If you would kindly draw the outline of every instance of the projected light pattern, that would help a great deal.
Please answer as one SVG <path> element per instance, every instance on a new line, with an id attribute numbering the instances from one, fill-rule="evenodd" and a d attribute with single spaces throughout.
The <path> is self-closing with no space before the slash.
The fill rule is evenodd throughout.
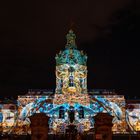
<path id="1" fill-rule="evenodd" d="M 18 99 L 18 113 L 16 110 L 16 106 L 12 104 L 1 104 L 0 107 L 1 107 L 0 114 L 0 125 L 2 126 L 3 132 L 3 133 L 30 134 L 30 123 L 29 116 L 33 115 L 34 113 L 38 113 L 42 112 L 45 113 L 51 117 L 49 124 L 50 124 L 50 130 L 52 133 L 65 132 L 67 125 L 71 123 L 70 121 L 71 121 L 70 113 L 73 112 L 74 116 L 74 121 L 72 122 L 76 125 L 79 132 L 87 131 L 94 127 L 94 121 L 93 116 L 100 112 L 106 112 L 113 116 L 114 116 L 113 123 L 114 124 L 112 129 L 114 133 L 124 133 L 135 132 L 140 130 L 140 104 L 132 104 L 133 108 L 134 109 L 125 109 L 125 101 L 123 96 L 117 95 L 94 95 L 90 96 L 90 104 L 86 105 L 83 105 L 79 103 L 74 103 L 72 107 L 69 103 L 57 104 L 53 104 L 53 101 L 51 97 L 46 95 L 47 96 L 38 95 L 40 96 L 31 95 L 29 96 L 19 96 Z"/>
<path id="2" fill-rule="evenodd" d="M 117 132 L 121 133 L 122 132 L 126 132 L 126 125 L 122 125 L 122 124 L 126 124 L 125 119 L 125 103 L 124 96 L 118 95 L 100 95 L 98 96 L 94 96 L 92 97 L 92 101 L 93 101 L 91 105 L 93 109 L 97 111 L 96 114 L 100 112 L 104 112 L 108 113 L 114 117 L 113 120 L 113 125 L 114 123 L 112 130 L 115 132 L 113 133 Z"/>
<path id="3" fill-rule="evenodd" d="M 132 129 L 130 130 L 139 131 L 140 131 L 140 104 L 129 104 L 130 107 L 126 110 L 126 119 L 130 128 Z"/>
<path id="4" fill-rule="evenodd" d="M 0 104 L 0 128 L 2 133 L 12 133 L 20 135 L 21 134 L 30 134 L 30 121 L 29 117 L 36 113 L 44 113 L 50 117 L 49 123 L 50 133 L 57 133 L 61 132 L 65 133 L 67 128 L 70 123 L 76 125 L 78 132 L 88 132 L 92 128 L 94 128 L 94 116 L 99 113 L 104 112 L 108 113 L 113 116 L 113 126 L 112 131 L 115 133 L 126 133 L 140 131 L 140 104 L 134 104 L 133 109 L 129 107 L 126 108 L 125 100 L 123 95 L 118 95 L 114 94 L 114 91 L 97 91 L 101 94 L 96 94 L 96 91 L 92 92 L 88 92 L 87 87 L 87 56 L 83 52 L 78 50 L 75 42 L 76 36 L 71 29 L 67 35 L 66 34 L 67 42 L 64 51 L 60 51 L 56 56 L 56 86 L 55 93 L 48 91 L 29 91 L 27 95 L 19 96 L 18 95 L 17 106 L 14 104 Z"/>
<path id="5" fill-rule="evenodd" d="M 100 112 L 107 112 L 111 115 L 114 116 L 113 123 L 114 125 L 112 129 L 114 132 L 119 133 L 127 132 L 127 130 L 129 122 L 132 126 L 132 131 L 134 127 L 135 128 L 132 121 L 125 119 L 126 118 L 125 113 L 126 115 L 125 108 L 125 101 L 123 96 L 115 95 L 106 95 L 102 96 L 98 95 L 95 95 L 91 97 L 91 103 L 88 105 L 84 105 L 77 103 L 73 104 L 73 108 L 67 103 L 56 105 L 54 105 L 50 103 L 46 103 L 48 99 L 48 97 L 45 98 L 40 96 L 38 99 L 34 97 L 33 98 L 29 98 L 29 101 L 26 101 L 26 106 L 25 103 L 25 98 L 22 97 L 18 99 L 20 100 L 19 108 L 23 108 L 19 111 L 19 118 L 18 123 L 20 124 L 19 126 L 29 126 L 30 122 L 28 118 L 28 117 L 34 113 L 44 112 L 45 113 L 51 117 L 50 124 L 50 126 L 52 133 L 63 132 L 64 132 L 67 126 L 70 122 L 70 118 L 69 114 L 70 110 L 73 110 L 74 114 L 74 122 L 77 126 L 79 132 L 88 131 L 89 129 L 94 127 L 94 121 L 93 116 Z M 23 129 L 22 133 L 30 133 L 30 129 L 24 129 L 26 127 L 19 127 Z M 81 109 L 82 108 L 83 113 L 82 115 Z M 138 113 L 134 115 L 137 117 Z M 21 129 L 18 130 L 21 132 Z M 34 100 L 34 102 L 30 102 Z M 24 105 L 23 107 L 20 105 Z M 140 113 L 140 110 L 136 110 L 139 111 Z"/>
<path id="6" fill-rule="evenodd" d="M 67 42 L 67 43 L 64 51 L 60 51 L 59 54 L 57 54 L 55 58 L 56 60 L 56 94 L 61 93 L 59 94 L 72 93 L 87 93 L 87 67 L 86 65 L 87 61 L 87 57 L 83 52 L 78 50 L 75 41 L 76 35 L 74 34 L 72 30 L 71 29 L 67 35 L 66 34 Z"/>
<path id="7" fill-rule="evenodd" d="M 76 64 L 74 65 L 64 64 L 62 65 L 56 66 L 56 93 L 61 93 L 66 94 L 68 92 L 69 94 L 76 93 L 76 92 L 79 93 L 86 93 L 87 91 L 87 79 L 86 81 L 87 75 L 87 67 L 82 65 Z"/>
<path id="8" fill-rule="evenodd" d="M 2 129 L 3 133 L 11 133 L 13 128 L 16 124 L 16 117 L 17 113 L 16 106 L 15 104 L 0 104 L 0 125 Z"/>
<path id="9" fill-rule="evenodd" d="M 18 134 L 21 133 L 19 134 L 26 133 L 30 133 L 30 125 L 29 127 L 30 123 L 29 116 L 30 116 L 36 113 L 46 113 L 48 115 L 50 110 L 54 107 L 53 106 L 51 102 L 53 101 L 51 101 L 52 99 L 48 96 L 37 96 L 39 95 L 34 96 L 30 95 L 31 96 L 24 96 L 18 97 L 18 113 L 17 126 L 15 130 L 13 131 Z"/>

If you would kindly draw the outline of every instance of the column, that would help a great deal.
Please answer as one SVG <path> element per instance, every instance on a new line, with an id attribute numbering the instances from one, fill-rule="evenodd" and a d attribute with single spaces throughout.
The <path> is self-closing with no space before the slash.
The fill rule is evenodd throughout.
<path id="1" fill-rule="evenodd" d="M 32 115 L 34 116 L 29 117 L 29 118 L 31 122 L 31 126 L 30 124 L 31 130 L 31 140 L 48 140 L 48 135 L 49 127 L 48 123 L 49 117 L 45 115 L 47 114 L 42 113 L 38 113 L 36 114 Z"/>
<path id="2" fill-rule="evenodd" d="M 95 129 L 95 140 L 112 140 L 112 126 L 113 126 L 112 122 L 113 116 L 112 116 L 107 113 L 99 113 L 94 117 L 95 123 L 94 125 Z"/>

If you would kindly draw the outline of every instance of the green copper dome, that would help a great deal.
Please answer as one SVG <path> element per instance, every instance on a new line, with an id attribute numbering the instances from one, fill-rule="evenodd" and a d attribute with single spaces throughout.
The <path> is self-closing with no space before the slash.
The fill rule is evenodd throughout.
<path id="1" fill-rule="evenodd" d="M 87 56 L 82 52 L 84 51 L 81 51 L 77 50 L 77 47 L 75 42 L 76 36 L 71 29 L 67 35 L 66 34 L 67 41 L 67 45 L 66 43 L 65 49 L 64 51 L 60 51 L 59 54 L 57 54 L 55 58 L 56 60 L 56 65 L 70 64 L 71 65 L 79 64 L 80 65 L 86 65 L 87 60 Z"/>

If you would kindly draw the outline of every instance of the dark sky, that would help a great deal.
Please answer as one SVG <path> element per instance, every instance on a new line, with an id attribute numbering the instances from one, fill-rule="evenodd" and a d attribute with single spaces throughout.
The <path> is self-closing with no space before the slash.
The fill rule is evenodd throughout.
<path id="1" fill-rule="evenodd" d="M 76 41 L 79 49 L 83 49 L 88 55 L 88 88 L 91 89 L 97 88 L 116 89 L 120 94 L 124 94 L 132 98 L 139 94 L 140 81 L 140 53 L 139 49 L 140 45 L 139 37 L 140 31 L 140 26 L 139 17 L 140 19 L 139 4 L 134 0 L 73 0 L 69 1 L 63 0 L 56 1 L 52 0 L 48 1 L 49 0 L 13 0 L 5 0 L 0 2 L 0 96 L 15 96 L 19 94 L 23 94 L 28 89 L 55 89 L 55 54 L 59 52 L 59 50 L 64 49 L 66 41 L 65 36 L 69 29 L 72 23 L 74 23 L 72 27 L 78 37 Z"/>

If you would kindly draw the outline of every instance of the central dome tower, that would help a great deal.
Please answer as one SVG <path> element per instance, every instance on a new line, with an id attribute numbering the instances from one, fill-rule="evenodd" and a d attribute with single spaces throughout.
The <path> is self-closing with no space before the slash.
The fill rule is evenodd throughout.
<path id="1" fill-rule="evenodd" d="M 87 56 L 82 52 L 84 51 L 79 51 L 75 42 L 76 36 L 73 32 L 73 30 L 69 30 L 69 32 L 66 36 L 67 42 L 64 50 L 59 52 L 59 54 L 57 54 L 55 58 L 56 60 L 56 94 L 63 94 L 67 93 L 71 94 L 82 93 L 87 93 L 87 64 L 86 66 L 87 60 Z"/>
<path id="2" fill-rule="evenodd" d="M 82 52 L 84 51 L 79 51 L 75 42 L 76 36 L 73 31 L 74 30 L 69 30 L 68 34 L 66 36 L 67 42 L 64 50 L 59 52 L 59 54 L 57 54 L 55 58 L 56 60 L 56 88 L 55 93 L 54 104 L 60 104 L 67 103 L 70 105 L 74 105 L 75 103 L 79 103 L 84 105 L 89 104 L 89 98 L 87 92 L 87 56 Z"/>

